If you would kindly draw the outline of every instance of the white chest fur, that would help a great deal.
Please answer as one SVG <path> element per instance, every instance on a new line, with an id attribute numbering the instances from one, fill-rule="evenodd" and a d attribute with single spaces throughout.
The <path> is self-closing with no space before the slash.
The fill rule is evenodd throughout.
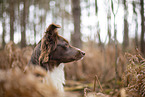
<path id="1" fill-rule="evenodd" d="M 57 89 L 62 92 L 64 91 L 63 86 L 64 83 L 65 85 L 65 81 L 64 70 L 64 64 L 60 64 L 58 67 L 54 67 L 54 69 L 50 72 L 49 70 L 47 73 L 49 77 L 50 75 L 50 78 L 52 82 L 52 83 L 56 88 Z M 45 77 L 45 82 L 49 84 L 48 77 Z"/>

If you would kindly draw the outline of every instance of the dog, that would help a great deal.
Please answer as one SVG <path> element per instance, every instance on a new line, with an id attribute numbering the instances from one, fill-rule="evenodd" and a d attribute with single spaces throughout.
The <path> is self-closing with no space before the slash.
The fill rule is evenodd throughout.
<path id="1" fill-rule="evenodd" d="M 34 49 L 33 54 L 32 52 L 31 58 L 28 64 L 39 65 L 45 69 L 46 71 L 47 69 L 48 74 L 50 77 L 54 85 L 58 90 L 63 91 L 63 84 L 65 84 L 64 71 L 64 64 L 62 63 L 67 63 L 69 62 L 76 61 L 84 57 L 85 56 L 85 52 L 80 50 L 80 49 L 74 47 L 70 45 L 68 41 L 64 38 L 58 34 L 57 28 L 60 28 L 60 25 L 57 25 L 53 23 L 49 25 L 49 26 L 46 30 L 45 35 L 43 37 Z M 46 77 L 45 79 L 47 79 Z"/>

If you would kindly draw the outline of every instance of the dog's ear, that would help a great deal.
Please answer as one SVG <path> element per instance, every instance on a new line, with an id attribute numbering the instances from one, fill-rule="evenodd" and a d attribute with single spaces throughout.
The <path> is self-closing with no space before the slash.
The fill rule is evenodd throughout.
<path id="1" fill-rule="evenodd" d="M 39 64 L 42 65 L 45 63 L 47 63 L 49 60 L 49 56 L 50 52 L 56 48 L 57 44 L 57 34 L 58 36 L 57 28 L 60 28 L 60 25 L 57 25 L 53 23 L 50 25 L 49 26 L 46 30 L 45 34 L 41 41 L 41 53 L 39 59 Z"/>
<path id="2" fill-rule="evenodd" d="M 47 29 L 46 28 L 46 33 L 52 34 L 57 33 L 57 28 L 61 28 L 61 26 L 59 25 L 57 25 L 53 23 L 52 24 L 51 23 Z"/>

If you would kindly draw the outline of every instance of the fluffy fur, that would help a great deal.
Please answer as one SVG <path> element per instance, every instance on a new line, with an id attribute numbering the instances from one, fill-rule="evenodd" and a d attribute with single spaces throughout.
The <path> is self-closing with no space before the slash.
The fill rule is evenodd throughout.
<path id="1" fill-rule="evenodd" d="M 51 24 L 47 29 L 44 36 L 41 41 L 41 53 L 39 59 L 39 64 L 43 64 L 48 62 L 49 60 L 49 53 L 56 48 L 57 41 L 57 37 L 58 33 L 56 28 L 60 28 L 60 26 L 55 24 Z"/>
<path id="2" fill-rule="evenodd" d="M 65 81 L 64 68 L 64 64 L 63 63 L 58 66 L 59 67 L 54 67 L 54 68 L 51 72 L 49 71 L 46 73 L 49 75 L 45 77 L 44 80 L 45 83 L 49 84 L 50 80 L 49 82 L 49 76 L 51 80 L 51 81 L 53 85 L 53 86 L 57 87 L 55 88 L 62 92 L 64 91 L 63 86 L 64 83 L 65 85 Z"/>

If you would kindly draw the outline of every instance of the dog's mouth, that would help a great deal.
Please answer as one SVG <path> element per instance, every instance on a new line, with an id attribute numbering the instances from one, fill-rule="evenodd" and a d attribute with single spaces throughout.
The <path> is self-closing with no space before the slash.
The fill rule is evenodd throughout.
<path id="1" fill-rule="evenodd" d="M 75 59 L 78 60 L 82 60 L 85 55 L 85 52 L 81 51 L 80 51 L 75 55 Z"/>
<path id="2" fill-rule="evenodd" d="M 78 54 L 76 55 L 72 58 L 69 60 L 69 62 L 81 60 L 83 59 L 85 55 L 83 54 Z M 67 62 L 66 61 L 66 63 L 67 63 Z"/>

